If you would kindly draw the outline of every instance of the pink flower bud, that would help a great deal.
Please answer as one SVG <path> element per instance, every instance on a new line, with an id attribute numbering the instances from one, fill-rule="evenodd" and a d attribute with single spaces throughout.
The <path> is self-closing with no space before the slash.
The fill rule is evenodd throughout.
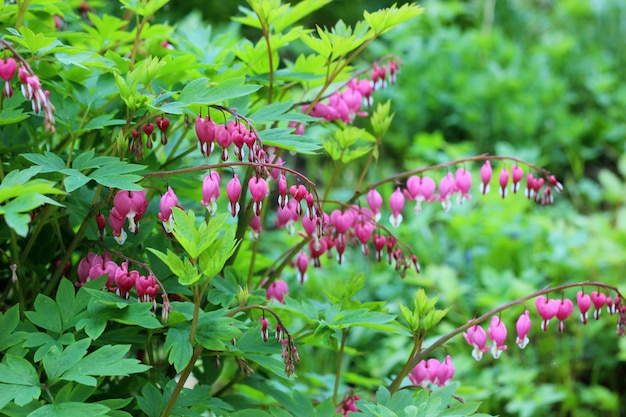
<path id="1" fill-rule="evenodd" d="M 560 306 L 560 302 L 557 300 L 548 300 L 543 296 L 539 296 L 536 300 L 536 307 L 539 313 L 542 318 L 542 322 L 541 327 L 543 331 L 547 331 L 549 320 L 556 316 L 559 310 Z"/>
<path id="2" fill-rule="evenodd" d="M 401 213 L 405 203 L 405 199 L 401 190 L 398 186 L 392 194 L 389 201 L 389 205 L 392 211 L 392 215 L 390 217 L 390 222 L 394 227 L 398 227 L 402 223 L 403 217 Z"/>
<path id="3" fill-rule="evenodd" d="M 286 282 L 282 280 L 276 280 L 269 285 L 266 290 L 266 298 L 269 300 L 274 299 L 280 302 L 280 303 L 284 303 L 284 296 L 288 291 L 288 286 Z"/>
<path id="4" fill-rule="evenodd" d="M 484 330 L 479 325 L 475 325 L 465 330 L 464 337 L 466 341 L 469 345 L 474 347 L 472 355 L 478 362 L 482 357 L 483 353 L 490 350 L 489 346 L 486 346 L 487 336 Z"/>
<path id="5" fill-rule="evenodd" d="M 562 333 L 565 328 L 564 320 L 572 313 L 573 309 L 573 304 L 571 300 L 567 299 L 562 299 L 559 305 L 558 311 L 556 315 L 559 321 L 559 325 L 558 330 Z"/>
<path id="6" fill-rule="evenodd" d="M 523 177 L 523 170 L 517 165 L 513 165 L 512 170 L 511 168 L 512 176 L 512 189 L 513 193 L 517 193 L 519 189 L 519 184 L 521 180 Z"/>
<path id="7" fill-rule="evenodd" d="M 109 225 L 112 229 L 112 233 L 116 241 L 119 245 L 123 245 L 127 237 L 126 233 L 123 228 L 126 222 L 126 218 L 118 213 L 117 208 L 113 207 L 110 212 L 108 220 Z"/>
<path id="8" fill-rule="evenodd" d="M 482 166 L 480 171 L 480 175 L 482 183 L 480 189 L 481 193 L 484 195 L 488 193 L 489 189 L 489 185 L 492 175 L 492 168 L 488 159 Z"/>
<path id="9" fill-rule="evenodd" d="M 495 359 L 498 359 L 502 351 L 506 350 L 507 346 L 505 345 L 507 334 L 507 330 L 504 324 L 498 316 L 492 316 L 491 323 L 488 332 L 489 337 L 494 343 L 491 350 L 492 354 Z"/>
<path id="10" fill-rule="evenodd" d="M 0 60 L 0 77 L 8 83 L 13 77 L 17 69 L 17 65 L 16 61 L 12 58 L 8 58 Z"/>
<path id="11" fill-rule="evenodd" d="M 173 228 L 174 222 L 172 215 L 172 207 L 178 207 L 178 199 L 171 186 L 168 186 L 168 191 L 161 197 L 160 202 L 160 210 L 158 214 L 158 218 L 163 224 L 164 229 L 169 234 Z"/>
<path id="12" fill-rule="evenodd" d="M 302 284 L 306 281 L 307 277 L 307 272 L 309 260 L 308 257 L 304 251 L 300 251 L 296 261 L 296 265 L 298 270 L 298 279 Z"/>
<path id="13" fill-rule="evenodd" d="M 464 200 L 471 199 L 469 193 L 471 186 L 472 179 L 470 173 L 463 168 L 459 168 L 456 172 L 455 187 L 459 194 L 459 204 L 463 202 Z"/>
<path id="14" fill-rule="evenodd" d="M 378 191 L 373 189 L 367 193 L 366 200 L 374 216 L 374 220 L 378 221 L 380 218 L 380 208 L 382 207 L 383 201 L 382 197 Z"/>
<path id="15" fill-rule="evenodd" d="M 591 299 L 595 307 L 594 316 L 595 319 L 598 320 L 601 314 L 601 310 L 602 308 L 606 303 L 606 295 L 595 291 L 591 293 Z"/>
<path id="16" fill-rule="evenodd" d="M 208 212 L 212 215 L 216 212 L 217 206 L 216 200 L 220 197 L 220 174 L 216 171 L 212 171 L 209 175 L 205 176 L 204 180 L 203 180 L 201 205 L 207 207 Z"/>
<path id="17" fill-rule="evenodd" d="M 453 175 L 450 171 L 446 176 L 441 179 L 439 186 L 439 199 L 445 211 L 449 211 L 450 207 L 451 207 L 450 198 L 454 192 L 456 187 L 456 183 Z"/>
<path id="18" fill-rule="evenodd" d="M 529 342 L 528 334 L 531 327 L 531 321 L 529 315 L 529 311 L 525 309 L 525 311 L 518 319 L 516 324 L 517 338 L 516 343 L 522 350 L 526 347 Z"/>
<path id="19" fill-rule="evenodd" d="M 263 342 L 267 342 L 269 336 L 268 331 L 268 321 L 264 316 L 260 316 L 260 329 Z"/>
<path id="20" fill-rule="evenodd" d="M 254 202 L 254 211 L 257 216 L 259 216 L 261 211 L 263 199 L 267 196 L 267 185 L 266 181 L 262 178 L 254 176 L 249 179 L 248 188 Z"/>
<path id="21" fill-rule="evenodd" d="M 506 197 L 507 193 L 507 186 L 509 179 L 509 175 L 508 170 L 504 167 L 503 167 L 500 173 L 499 177 L 500 191 L 500 195 L 504 198 Z"/>
<path id="22" fill-rule="evenodd" d="M 580 317 L 583 324 L 587 324 L 587 314 L 590 308 L 591 304 L 591 300 L 590 296 L 582 291 L 578 291 L 577 296 L 577 302 L 580 312 Z"/>
<path id="23" fill-rule="evenodd" d="M 226 187 L 226 191 L 230 204 L 230 210 L 233 217 L 237 216 L 240 209 L 239 201 L 242 191 L 242 187 L 237 174 L 235 174 L 233 178 L 229 181 Z"/>
<path id="24" fill-rule="evenodd" d="M 453 379 L 455 373 L 455 369 L 453 365 L 451 356 L 447 355 L 445 359 L 439 367 L 437 374 L 437 385 L 441 387 L 445 385 Z"/>

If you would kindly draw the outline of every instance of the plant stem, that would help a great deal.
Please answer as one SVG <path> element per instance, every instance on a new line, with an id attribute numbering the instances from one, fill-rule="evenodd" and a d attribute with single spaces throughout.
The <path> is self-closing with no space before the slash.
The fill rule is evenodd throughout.
<path id="1" fill-rule="evenodd" d="M 191 358 L 188 364 L 180 375 L 179 379 L 169 399 L 166 407 L 161 414 L 161 417 L 168 417 L 171 413 L 176 402 L 183 388 L 185 383 L 189 377 L 194 367 L 196 362 L 204 349 L 202 345 L 197 345 Z"/>
<path id="2" fill-rule="evenodd" d="M 345 351 L 345 346 L 348 332 L 348 328 L 343 328 L 342 331 L 341 343 L 339 351 L 339 355 L 338 360 L 336 372 L 333 393 L 333 404 L 337 404 L 338 393 L 342 367 L 343 359 Z"/>
<path id="3" fill-rule="evenodd" d="M 13 228 L 10 227 L 11 244 L 11 248 L 13 263 L 11 267 L 12 271 L 12 274 L 15 279 L 16 289 L 18 295 L 20 315 L 23 319 L 26 305 L 23 282 L 21 279 L 21 273 L 22 275 L 21 267 L 20 258 L 18 250 L 17 240 L 17 236 Z M 20 272 L 18 275 L 18 270 Z"/>
<path id="4" fill-rule="evenodd" d="M 471 320 L 449 333 L 442 336 L 432 344 L 414 357 L 396 377 L 389 386 L 389 390 L 392 394 L 397 391 L 404 377 L 408 374 L 407 370 L 415 367 L 419 362 L 427 357 L 433 351 L 455 336 L 462 333 L 471 327 L 479 324 L 485 321 L 489 318 L 507 309 L 517 305 L 524 304 L 525 302 L 541 295 L 564 290 L 570 288 L 589 286 L 601 287 L 613 291 L 623 299 L 624 299 L 616 286 L 611 286 L 601 282 L 589 281 L 567 284 L 549 288 L 545 288 L 505 304 L 490 311 L 477 318 Z"/>
<path id="5" fill-rule="evenodd" d="M 17 3 L 18 8 L 18 12 L 16 20 L 15 29 L 19 29 L 19 28 L 22 24 L 27 10 L 31 2 L 31 0 L 22 0 L 21 2 L 18 0 Z"/>

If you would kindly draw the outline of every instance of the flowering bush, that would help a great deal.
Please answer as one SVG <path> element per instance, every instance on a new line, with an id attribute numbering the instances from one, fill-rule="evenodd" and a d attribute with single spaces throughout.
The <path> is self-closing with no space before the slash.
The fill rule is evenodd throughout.
<path id="1" fill-rule="evenodd" d="M 395 315 L 387 302 L 361 298 L 366 266 L 384 262 L 401 277 L 420 272 L 419 254 L 398 235 L 409 216 L 418 216 L 426 206 L 440 205 L 444 212 L 489 193 L 549 206 L 563 186 L 548 170 L 512 156 L 476 155 L 406 172 L 382 172 L 385 134 L 393 122 L 392 103 L 377 100 L 378 90 L 393 88 L 403 66 L 400 58 L 388 54 L 368 63 L 361 55 L 370 43 L 425 11 L 414 3 L 368 12 L 352 28 L 341 21 L 331 28 L 306 29 L 298 23 L 329 1 L 304 1 L 292 6 L 276 0 L 251 0 L 233 20 L 254 30 L 259 39 L 249 40 L 227 29 L 218 34 L 190 18 L 175 27 L 165 22 L 167 0 L 122 0 L 106 11 L 107 3 L 76 1 L 38 5 L 25 0 L 5 6 L 0 74 L 5 83 L 0 106 L 2 160 L 0 175 L 1 251 L 8 264 L 0 328 L 0 412 L 12 416 L 111 415 L 355 416 L 476 415 L 479 404 L 457 397 L 454 358 L 444 350 L 447 342 L 462 333 L 477 361 L 489 350 L 496 359 L 506 354 L 510 324 L 501 312 L 535 302 L 537 315 L 525 307 L 515 326 L 518 347 L 526 347 L 538 313 L 543 331 L 551 331 L 549 321 L 557 318 L 559 333 L 574 310 L 573 289 L 583 325 L 593 302 L 596 320 L 604 306 L 616 319 L 618 335 L 625 334 L 626 307 L 618 288 L 601 282 L 575 282 L 536 291 L 470 319 L 466 324 L 441 334 L 437 329 L 453 306 L 437 308 L 437 300 L 421 289 Z M 348 336 L 362 331 L 405 337 L 408 345 L 398 348 L 403 363 L 369 381 L 355 376 L 346 357 L 357 354 Z M 317 372 L 331 360 L 334 373 Z M 327 276 L 340 269 L 342 276 Z"/>

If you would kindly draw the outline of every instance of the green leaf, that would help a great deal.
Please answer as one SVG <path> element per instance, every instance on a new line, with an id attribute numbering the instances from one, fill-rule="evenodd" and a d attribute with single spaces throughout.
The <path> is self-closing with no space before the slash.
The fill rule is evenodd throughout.
<path id="1" fill-rule="evenodd" d="M 198 234 L 195 225 L 195 213 L 191 210 L 186 212 L 178 207 L 172 207 L 172 213 L 174 220 L 174 227 L 172 231 L 178 242 L 185 250 L 193 260 L 198 258 L 199 253 L 196 236 Z"/>
<path id="2" fill-rule="evenodd" d="M 243 77 L 227 79 L 217 84 L 211 83 L 205 78 L 197 79 L 191 82 L 184 87 L 178 99 L 179 102 L 185 105 L 196 104 L 207 105 L 221 103 L 226 100 L 238 97 L 250 95 L 260 89 L 261 85 L 244 84 L 245 80 Z"/>
<path id="3" fill-rule="evenodd" d="M 16 304 L 3 314 L 0 314 L 0 352 L 3 352 L 9 348 L 22 342 L 26 334 L 23 332 L 18 332 L 14 333 L 14 331 L 17 327 L 19 323 L 19 305 Z"/>
<path id="4" fill-rule="evenodd" d="M 86 338 L 74 343 L 70 345 L 62 351 L 61 351 L 55 346 L 48 350 L 44 356 L 43 361 L 44 368 L 49 379 L 53 381 L 60 377 L 63 373 L 75 365 L 87 354 L 87 350 L 91 343 L 90 339 Z"/>
<path id="5" fill-rule="evenodd" d="M 34 400 L 38 399 L 41 393 L 41 389 L 37 386 L 9 385 L 0 383 L 0 409 L 4 408 L 9 402 L 14 401 L 17 406 L 24 406 Z"/>
<path id="6" fill-rule="evenodd" d="M 26 317 L 35 325 L 44 329 L 60 334 L 62 333 L 63 329 L 61 314 L 57 303 L 52 299 L 40 293 L 35 300 L 34 307 L 35 311 L 29 311 L 25 312 Z"/>
<path id="7" fill-rule="evenodd" d="M 101 404 L 73 402 L 65 402 L 67 403 L 47 404 L 39 408 L 35 411 L 29 414 L 28 417 L 74 417 L 95 416 L 99 416 L 107 414 L 111 408 Z"/>
<path id="8" fill-rule="evenodd" d="M 0 110 L 0 125 L 5 125 L 17 123 L 30 117 L 30 115 L 22 112 L 24 110 L 13 108 L 14 109 L 7 108 Z"/>
<path id="9" fill-rule="evenodd" d="M 425 9 L 413 3 L 409 4 L 403 4 L 399 9 L 395 4 L 390 7 L 371 13 L 364 11 L 364 18 L 377 35 L 383 34 L 399 24 L 416 17 L 424 13 Z"/>
<path id="10" fill-rule="evenodd" d="M 58 172 L 61 170 L 66 168 L 64 160 L 57 155 L 49 151 L 45 151 L 43 155 L 36 153 L 30 153 L 22 154 L 23 157 L 29 161 L 41 167 L 40 173 Z"/>
<path id="11" fill-rule="evenodd" d="M 141 390 L 142 395 L 137 397 L 137 403 L 140 409 L 149 417 L 159 417 L 165 407 L 165 400 L 160 390 L 151 383 L 147 383 Z"/>
<path id="12" fill-rule="evenodd" d="M 434 309 L 428 312 L 424 318 L 423 322 L 425 331 L 429 330 L 438 324 L 447 314 L 450 309 L 450 307 L 443 310 Z"/>
<path id="13" fill-rule="evenodd" d="M 165 340 L 164 349 L 165 353 L 169 351 L 168 360 L 170 364 L 172 364 L 177 372 L 181 372 L 189 362 L 193 353 L 193 348 L 189 339 L 189 333 L 190 329 L 188 325 L 183 326 L 185 327 L 178 327 L 170 328 L 167 332 Z"/>
<path id="14" fill-rule="evenodd" d="M 126 376 L 130 374 L 144 372 L 149 369 L 149 366 L 140 364 L 139 360 L 124 358 L 130 349 L 130 345 L 106 345 L 81 359 L 78 363 L 73 366 L 61 375 L 61 379 L 78 382 L 85 385 L 96 386 L 97 382 L 93 376 Z"/>
<path id="15" fill-rule="evenodd" d="M 39 386 L 39 378 L 35 369 L 31 363 L 25 359 L 11 354 L 6 354 L 3 359 L 2 363 L 0 363 L 0 383 L 5 383 L 9 384 L 22 385 Z"/>
<path id="16" fill-rule="evenodd" d="M 222 317 L 225 311 L 217 311 L 209 313 L 201 313 L 198 320 L 196 335 L 196 341 L 207 349 L 219 351 L 225 350 L 225 346 L 224 341 L 228 341 L 241 335 L 241 330 L 234 326 L 238 321 L 228 317 Z"/>
<path id="17" fill-rule="evenodd" d="M 317 151 L 322 148 L 322 143 L 320 139 L 304 135 L 297 135 L 293 134 L 293 128 L 270 128 L 258 132 L 261 139 L 264 145 L 273 146 L 303 154 L 313 154 Z"/>

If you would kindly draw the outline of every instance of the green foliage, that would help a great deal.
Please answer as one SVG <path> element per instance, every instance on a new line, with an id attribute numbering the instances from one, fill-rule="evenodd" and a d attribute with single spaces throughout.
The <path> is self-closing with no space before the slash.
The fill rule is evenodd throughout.
<path id="1" fill-rule="evenodd" d="M 616 367 L 626 359 L 626 344 L 613 338 L 615 316 L 581 325 L 568 318 L 565 334 L 536 331 L 538 316 L 532 311 L 531 345 L 518 352 L 511 325 L 539 288 L 571 299 L 579 288 L 615 295 L 624 265 L 622 249 L 626 241 L 624 126 L 623 54 L 616 39 L 624 39 L 617 0 L 593 8 L 574 1 L 509 4 L 488 1 L 404 3 L 383 8 L 375 2 L 250 0 L 233 13 L 229 1 L 210 4 L 212 16 L 229 15 L 211 27 L 175 0 L 65 1 L 9 1 L 0 11 L 0 71 L 5 79 L 14 58 L 21 73 L 10 76 L 0 97 L 0 277 L 0 414 L 10 416 L 339 416 L 483 416 L 476 411 L 524 416 L 621 414 L 623 393 Z M 478 194 L 476 172 L 485 159 L 493 163 L 495 175 L 514 164 L 549 182 L 547 166 L 563 176 L 570 194 L 557 197 L 555 207 L 538 210 L 520 195 Z M 421 214 L 410 214 L 407 178 L 430 176 L 436 181 L 461 167 L 474 174 L 473 199 L 441 213 L 438 194 L 423 202 Z M 498 362 L 474 363 L 461 335 L 469 319 L 497 314 L 509 326 L 508 349 Z M 454 380 L 415 382 L 412 367 L 422 360 L 430 366 L 446 355 L 454 358 Z M 404 192 L 403 225 L 392 228 L 386 218 L 401 198 L 393 190 Z M 371 189 L 383 195 L 382 214 L 374 212 Z M 347 232 L 339 230 L 353 216 Z"/>

